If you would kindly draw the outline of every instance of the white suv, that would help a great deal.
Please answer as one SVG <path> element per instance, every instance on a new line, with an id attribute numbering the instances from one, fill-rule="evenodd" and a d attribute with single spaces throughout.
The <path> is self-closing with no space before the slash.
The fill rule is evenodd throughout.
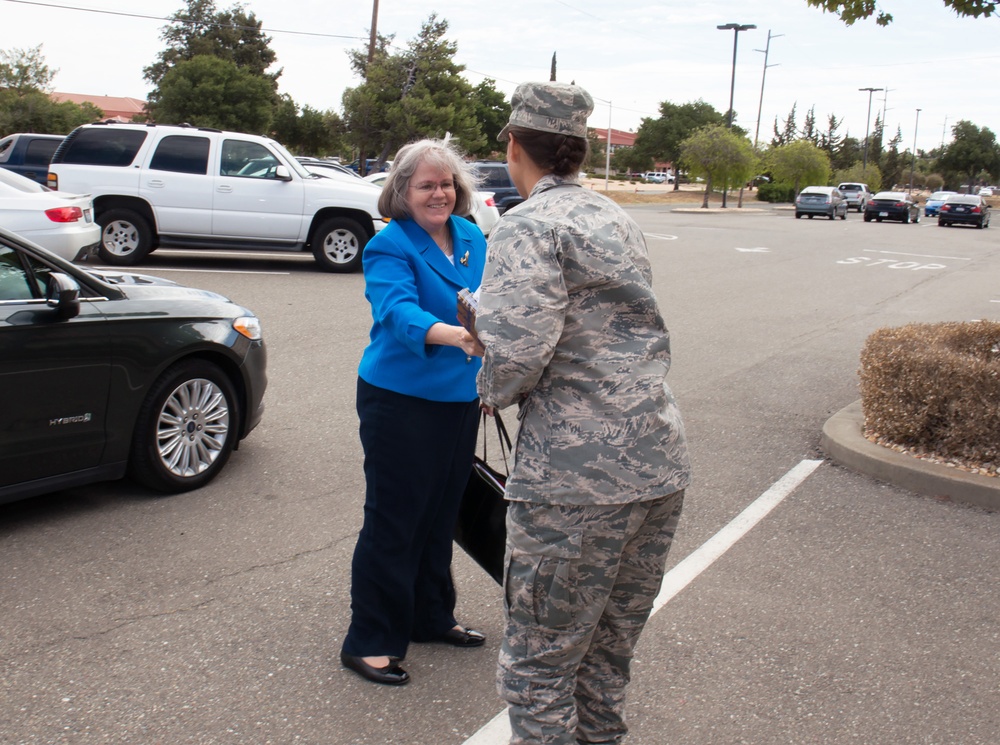
<path id="1" fill-rule="evenodd" d="M 309 173 L 282 145 L 266 137 L 187 126 L 104 123 L 83 125 L 70 133 L 54 154 L 49 169 L 49 186 L 63 191 L 91 194 L 102 235 L 98 252 L 102 260 L 113 265 L 136 265 L 158 247 L 253 249 L 301 251 L 311 250 L 321 269 L 343 273 L 360 268 L 363 246 L 385 223 L 377 208 L 380 189 L 359 179 L 356 183 L 325 178 Z"/>

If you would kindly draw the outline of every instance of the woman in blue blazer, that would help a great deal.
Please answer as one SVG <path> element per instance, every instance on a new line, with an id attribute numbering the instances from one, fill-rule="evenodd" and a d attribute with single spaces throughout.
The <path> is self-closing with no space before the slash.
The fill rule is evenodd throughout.
<path id="1" fill-rule="evenodd" d="M 452 542 L 459 504 L 472 467 L 480 412 L 475 382 L 483 350 L 457 319 L 457 294 L 462 288 L 478 289 L 485 264 L 486 242 L 476 225 L 455 214 L 468 214 L 476 187 L 470 168 L 446 141 L 422 140 L 399 150 L 379 201 L 380 212 L 393 220 L 366 245 L 363 257 L 366 292 L 374 322 L 359 368 L 357 402 L 366 481 L 365 515 L 352 562 L 351 623 L 341 653 L 342 664 L 370 681 L 390 685 L 407 684 L 410 675 L 398 664 L 405 656 L 409 642 L 438 641 L 462 647 L 482 646 L 485 636 L 458 623 L 454 616 L 456 596 L 451 574 Z"/>

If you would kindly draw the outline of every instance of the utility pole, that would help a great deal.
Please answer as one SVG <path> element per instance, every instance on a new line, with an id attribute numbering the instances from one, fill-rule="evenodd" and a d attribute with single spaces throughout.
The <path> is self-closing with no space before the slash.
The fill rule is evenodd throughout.
<path id="1" fill-rule="evenodd" d="M 866 120 L 866 132 L 863 162 L 863 175 L 866 169 L 868 150 L 870 126 L 871 103 L 873 93 L 884 89 L 879 88 L 867 87 L 869 88 L 859 88 L 859 91 L 865 92 L 869 92 L 869 97 L 868 112 Z"/>
<path id="2" fill-rule="evenodd" d="M 765 79 L 766 75 L 766 71 L 769 66 L 777 66 L 777 62 L 775 65 L 768 65 L 769 47 L 771 39 L 783 36 L 783 34 L 772 35 L 769 29 L 765 50 L 756 49 L 757 52 L 763 52 L 765 56 L 763 69 L 758 114 L 756 124 L 754 143 L 754 150 L 756 151 L 758 143 L 759 129 L 761 118 Z"/>

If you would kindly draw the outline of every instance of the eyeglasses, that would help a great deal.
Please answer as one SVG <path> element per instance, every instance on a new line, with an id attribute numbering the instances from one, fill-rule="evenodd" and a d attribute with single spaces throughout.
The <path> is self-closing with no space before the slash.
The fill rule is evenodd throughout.
<path id="1" fill-rule="evenodd" d="M 429 195 L 434 193 L 439 188 L 444 192 L 455 191 L 455 185 L 453 181 L 444 181 L 439 183 L 435 182 L 425 182 L 409 187 L 421 193 Z"/>

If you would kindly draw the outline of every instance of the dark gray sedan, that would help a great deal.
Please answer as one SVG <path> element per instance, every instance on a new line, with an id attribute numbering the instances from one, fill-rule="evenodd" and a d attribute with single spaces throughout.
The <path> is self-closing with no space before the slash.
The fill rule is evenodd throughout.
<path id="1" fill-rule="evenodd" d="M 909 194 L 903 192 L 883 191 L 875 194 L 865 207 L 863 220 L 867 222 L 874 220 L 879 223 L 885 220 L 895 220 L 904 223 L 918 223 L 920 218 L 920 207 Z"/>
<path id="2" fill-rule="evenodd" d="M 795 200 L 795 217 L 800 218 L 804 215 L 811 219 L 815 215 L 827 217 L 831 220 L 838 216 L 843 220 L 846 219 L 848 203 L 843 194 L 836 187 L 822 186 L 808 186 L 801 190 Z"/>
<path id="3" fill-rule="evenodd" d="M 88 271 L 0 228 L 0 503 L 65 488 L 130 475 L 141 485 L 163 492 L 183 492 L 206 484 L 218 474 L 237 445 L 261 420 L 266 382 L 266 353 L 258 319 L 253 313 L 218 294 L 143 275 L 94 269 Z"/>
<path id="4" fill-rule="evenodd" d="M 991 213 L 990 206 L 982 196 L 969 194 L 956 194 L 948 197 L 944 203 L 940 206 L 938 214 L 938 225 L 946 227 L 951 225 L 960 224 L 975 225 L 978 229 L 988 228 L 990 221 Z"/>

